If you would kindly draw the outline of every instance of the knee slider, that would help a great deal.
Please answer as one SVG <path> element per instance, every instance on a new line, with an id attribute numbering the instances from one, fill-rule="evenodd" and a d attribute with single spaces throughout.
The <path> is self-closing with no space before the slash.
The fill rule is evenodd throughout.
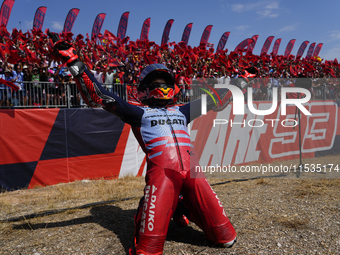
<path id="1" fill-rule="evenodd" d="M 213 228 L 213 233 L 214 237 L 212 241 L 216 244 L 223 244 L 223 246 L 227 247 L 231 247 L 235 241 L 236 239 L 236 232 L 230 221 L 229 221 L 221 225 Z"/>

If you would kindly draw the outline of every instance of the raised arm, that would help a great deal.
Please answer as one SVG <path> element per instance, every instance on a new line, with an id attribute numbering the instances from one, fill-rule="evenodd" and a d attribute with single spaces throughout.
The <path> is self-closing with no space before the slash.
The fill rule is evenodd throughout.
<path id="1" fill-rule="evenodd" d="M 90 71 L 88 70 L 83 62 L 79 60 L 75 50 L 72 45 L 64 41 L 58 41 L 54 46 L 54 57 L 61 59 L 65 63 L 66 63 L 69 70 L 73 76 L 82 97 L 87 104 L 92 107 L 101 107 L 119 117 L 125 122 L 133 126 L 138 126 L 143 110 L 138 107 L 130 104 L 114 94 L 104 89 L 98 81 L 94 77 Z"/>

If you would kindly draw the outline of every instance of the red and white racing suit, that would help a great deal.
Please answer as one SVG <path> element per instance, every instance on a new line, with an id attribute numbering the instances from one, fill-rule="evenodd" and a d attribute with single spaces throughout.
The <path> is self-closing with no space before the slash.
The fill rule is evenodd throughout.
<path id="1" fill-rule="evenodd" d="M 199 226 L 210 240 L 216 244 L 223 244 L 236 239 L 236 233 L 226 214 L 220 201 L 202 173 L 196 173 L 193 169 L 199 163 L 193 147 L 191 144 L 187 126 L 191 119 L 200 115 L 200 102 L 196 100 L 187 105 L 160 108 L 142 107 L 129 104 L 114 94 L 104 90 L 88 70 L 84 66 L 80 61 L 69 68 L 74 77 L 83 98 L 87 104 L 94 107 L 101 106 L 106 110 L 118 116 L 125 122 L 131 125 L 134 134 L 147 156 L 146 185 L 144 191 L 144 200 L 135 218 L 136 227 L 135 236 L 137 254 L 162 254 L 169 223 L 177 206 L 179 196 L 183 195 L 184 204 L 190 211 L 190 220 Z M 195 107 L 199 112 L 190 111 L 190 107 Z"/>

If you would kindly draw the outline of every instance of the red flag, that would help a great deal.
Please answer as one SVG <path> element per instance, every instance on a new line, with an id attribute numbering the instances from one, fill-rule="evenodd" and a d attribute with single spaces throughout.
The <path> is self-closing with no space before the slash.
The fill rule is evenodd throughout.
<path id="1" fill-rule="evenodd" d="M 162 37 L 161 44 L 162 45 L 167 44 L 169 39 L 169 35 L 171 27 L 174 21 L 175 20 L 172 19 L 168 20 L 165 26 Z"/>
<path id="2" fill-rule="evenodd" d="M 78 34 L 76 38 L 76 41 L 82 40 L 84 37 L 82 34 Z"/>
<path id="3" fill-rule="evenodd" d="M 66 17 L 64 25 L 63 32 L 71 32 L 73 26 L 80 10 L 76 8 L 72 8 L 74 9 L 71 9 Z"/>
<path id="4" fill-rule="evenodd" d="M 2 44 L 0 42 L 0 52 L 2 60 L 5 60 L 6 56 L 6 54 L 9 54 L 8 45 Z"/>
<path id="5" fill-rule="evenodd" d="M 313 54 L 313 57 L 319 56 L 319 53 L 323 45 L 323 43 L 319 43 L 316 47 Z"/>
<path id="6" fill-rule="evenodd" d="M 271 56 L 276 56 L 278 52 L 282 39 L 283 38 L 280 38 L 276 39 L 276 40 L 274 44 L 273 49 L 271 54 L 273 55 Z"/>
<path id="7" fill-rule="evenodd" d="M 0 24 L 1 26 L 4 25 L 4 27 L 7 27 L 7 25 L 12 9 L 13 6 L 15 1 L 13 0 L 4 0 L 1 7 L 0 16 L 0 20 L 1 18 Z"/>
<path id="8" fill-rule="evenodd" d="M 108 63 L 109 61 L 109 66 L 111 66 L 116 67 L 120 65 L 118 61 L 114 58 L 109 57 Z"/>
<path id="9" fill-rule="evenodd" d="M 232 51 L 231 51 L 229 55 L 229 59 L 233 60 L 239 57 L 240 56 L 236 53 L 238 52 Z"/>
<path id="10" fill-rule="evenodd" d="M 266 40 L 261 50 L 261 51 L 260 55 L 265 54 L 267 54 L 272 42 L 274 38 L 274 36 L 269 36 Z"/>
<path id="11" fill-rule="evenodd" d="M 188 64 L 188 68 L 186 70 L 186 76 L 189 77 L 191 73 L 192 75 L 193 71 L 190 61 Z"/>
<path id="12" fill-rule="evenodd" d="M 0 78 L 0 83 L 10 87 L 16 91 L 17 91 L 19 90 L 19 86 L 15 85 L 13 82 L 4 80 L 5 79 Z"/>
<path id="13" fill-rule="evenodd" d="M 208 25 L 203 32 L 200 42 L 200 44 L 207 44 L 210 36 L 211 30 L 213 26 L 212 25 Z"/>
<path id="14" fill-rule="evenodd" d="M 239 67 L 246 68 L 248 67 L 248 64 L 242 57 L 239 61 Z"/>
<path id="15" fill-rule="evenodd" d="M 100 55 L 99 57 L 96 50 L 94 50 L 92 51 L 93 55 L 92 55 L 95 60 L 95 61 L 99 61 L 100 59 Z"/>
<path id="16" fill-rule="evenodd" d="M 29 40 L 30 39 L 26 38 L 26 34 L 23 34 L 21 30 L 20 29 L 18 36 L 18 38 L 17 39 L 24 44 L 26 44 Z"/>
<path id="17" fill-rule="evenodd" d="M 181 41 L 185 43 L 185 45 L 187 45 L 189 40 L 190 35 L 193 23 L 188 23 L 183 32 Z"/>
<path id="18" fill-rule="evenodd" d="M 99 32 L 97 36 L 100 41 L 102 41 L 103 37 L 104 36 L 100 33 Z"/>
<path id="19" fill-rule="evenodd" d="M 9 38 L 10 37 L 10 33 L 9 33 L 4 25 L 1 25 L 0 30 L 0 34 L 2 37 Z"/>
<path id="20" fill-rule="evenodd" d="M 45 16 L 47 7 L 43 6 L 42 6 L 40 7 L 36 10 L 36 12 L 34 18 L 33 25 L 33 29 L 40 30 L 42 29 Z"/>
<path id="21" fill-rule="evenodd" d="M 28 62 L 36 63 L 40 64 L 41 60 L 37 58 L 35 52 L 31 51 L 27 48 L 25 48 L 25 50 Z"/>
<path id="22" fill-rule="evenodd" d="M 309 48 L 307 52 L 306 58 L 308 59 L 311 58 L 316 44 L 315 42 L 313 43 L 309 46 Z"/>
<path id="23" fill-rule="evenodd" d="M 61 35 L 62 38 L 67 41 L 70 42 L 72 41 L 73 33 L 69 32 L 62 32 Z"/>
<path id="24" fill-rule="evenodd" d="M 12 31 L 11 37 L 13 41 L 16 41 L 18 38 L 19 33 L 17 29 L 15 27 Z"/>
<path id="25" fill-rule="evenodd" d="M 126 32 L 128 24 L 129 12 L 126 12 L 122 14 L 118 27 L 117 36 L 120 40 L 123 40 L 125 38 L 126 34 Z"/>
<path id="26" fill-rule="evenodd" d="M 118 38 L 111 32 L 107 30 L 105 30 L 104 33 L 104 39 L 106 36 L 107 39 L 112 40 L 116 40 L 116 42 Z"/>
<path id="27" fill-rule="evenodd" d="M 248 38 L 244 40 L 237 45 L 234 51 L 236 52 L 241 51 L 245 51 L 246 48 L 252 43 L 253 43 L 253 39 L 252 38 Z"/>
<path id="28" fill-rule="evenodd" d="M 125 72 L 119 72 L 118 75 L 121 82 L 122 85 L 124 82 L 122 78 L 124 76 Z"/>
<path id="29" fill-rule="evenodd" d="M 128 36 L 124 38 L 121 42 L 121 44 L 127 44 L 127 42 L 128 42 L 130 38 Z"/>
<path id="30" fill-rule="evenodd" d="M 142 28 L 140 38 L 140 40 L 148 40 L 148 38 L 150 27 L 150 22 L 151 18 L 147 18 L 144 22 Z"/>
<path id="31" fill-rule="evenodd" d="M 101 13 L 97 15 L 93 25 L 91 36 L 91 41 L 92 39 L 92 38 L 96 38 L 101 29 L 105 19 L 106 15 L 105 13 Z"/>
<path id="32" fill-rule="evenodd" d="M 43 54 L 46 55 L 48 54 L 48 51 L 44 49 L 38 41 L 34 41 L 33 43 L 36 51 L 38 51 Z"/>
<path id="33" fill-rule="evenodd" d="M 304 63 L 306 71 L 309 72 L 313 71 L 315 69 L 314 66 L 306 62 Z"/>
<path id="34" fill-rule="evenodd" d="M 285 57 L 289 57 L 289 55 L 290 55 L 295 43 L 296 39 L 291 39 L 287 45 L 284 55 Z"/>
<path id="35" fill-rule="evenodd" d="M 297 58 L 301 57 L 303 54 L 306 48 L 309 43 L 309 41 L 304 41 L 301 45 L 299 49 L 298 50 L 296 57 Z"/>
<path id="36" fill-rule="evenodd" d="M 334 70 L 330 68 L 324 68 L 323 72 L 324 70 L 324 73 L 329 74 L 333 77 L 336 78 L 336 76 Z"/>
<path id="37" fill-rule="evenodd" d="M 292 65 L 290 67 L 290 71 L 291 75 L 296 76 L 297 76 L 297 74 Z"/>
<path id="38" fill-rule="evenodd" d="M 33 29 L 31 31 L 32 33 L 33 39 L 36 39 L 38 36 L 39 38 L 42 37 L 43 33 L 41 30 Z"/>
<path id="39" fill-rule="evenodd" d="M 9 57 L 7 61 L 12 64 L 15 64 L 19 62 L 17 61 L 22 61 L 23 59 L 20 55 L 19 57 L 19 53 L 18 50 L 12 47 L 11 46 Z"/>
<path id="40" fill-rule="evenodd" d="M 326 66 L 330 67 L 332 65 L 332 61 L 328 60 L 325 60 L 325 66 L 328 67 Z"/>
<path id="41" fill-rule="evenodd" d="M 252 53 L 258 39 L 259 35 L 255 35 L 252 37 L 253 41 L 249 46 L 248 45 L 247 52 L 248 52 Z"/>

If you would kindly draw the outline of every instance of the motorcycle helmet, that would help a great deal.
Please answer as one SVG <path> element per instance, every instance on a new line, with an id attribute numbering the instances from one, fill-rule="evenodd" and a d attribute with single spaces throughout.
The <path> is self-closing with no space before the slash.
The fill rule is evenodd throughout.
<path id="1" fill-rule="evenodd" d="M 175 91 L 175 81 L 173 76 L 171 72 L 168 68 L 161 64 L 151 64 L 142 70 L 139 78 L 139 82 L 137 86 L 137 90 L 139 99 L 143 104 L 148 105 L 164 105 L 172 103 L 174 97 Z"/>

